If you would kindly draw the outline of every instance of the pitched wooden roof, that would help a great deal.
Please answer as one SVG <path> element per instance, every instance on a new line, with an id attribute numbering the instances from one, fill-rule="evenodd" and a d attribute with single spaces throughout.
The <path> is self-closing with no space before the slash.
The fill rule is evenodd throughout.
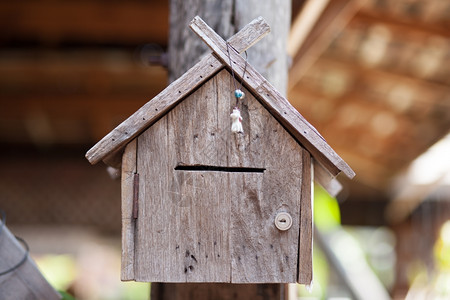
<path id="1" fill-rule="evenodd" d="M 108 134 L 86 153 L 86 157 L 93 165 L 103 159 L 107 164 L 114 165 L 120 155 L 123 148 L 126 144 L 145 130 L 198 87 L 208 80 L 224 67 L 230 69 L 230 58 L 237 77 L 242 80 L 245 87 L 253 93 L 270 113 L 288 130 L 290 134 L 310 152 L 317 162 L 329 172 L 332 177 L 342 172 L 350 178 L 354 177 L 355 173 L 343 159 L 339 157 L 312 125 L 308 123 L 298 111 L 259 73 L 251 65 L 247 65 L 245 78 L 239 77 L 245 67 L 245 61 L 239 54 L 250 47 L 271 30 L 263 18 L 257 18 L 227 41 L 231 47 L 227 47 L 227 43 L 219 36 L 199 17 L 195 17 L 190 26 L 214 52 L 206 56 L 198 63 L 118 126 Z"/>

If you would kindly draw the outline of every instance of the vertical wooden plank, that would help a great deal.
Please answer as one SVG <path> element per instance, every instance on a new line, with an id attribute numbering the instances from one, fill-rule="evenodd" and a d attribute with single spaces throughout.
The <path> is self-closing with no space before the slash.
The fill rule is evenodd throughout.
<path id="1" fill-rule="evenodd" d="M 227 193 L 228 175 L 216 172 L 194 172 L 175 170 L 175 166 L 195 163 L 215 165 L 218 158 L 217 149 L 224 148 L 217 144 L 226 142 L 217 139 L 215 134 L 217 123 L 217 94 L 215 90 L 215 80 L 210 80 L 151 127 L 139 137 L 138 150 L 138 166 L 142 185 L 140 191 L 140 208 L 138 222 L 137 269 L 136 280 L 141 281 L 194 282 L 230 282 L 229 250 L 228 246 L 230 198 Z M 211 153 L 207 152 L 212 145 Z"/>
<path id="2" fill-rule="evenodd" d="M 226 158 L 223 153 L 226 148 L 226 139 L 222 135 L 222 129 L 219 125 L 218 120 L 218 110 L 223 105 L 222 102 L 229 103 L 228 99 L 218 95 L 217 84 L 218 78 L 214 77 L 206 83 L 187 99 L 181 103 L 174 109 L 168 115 L 170 126 L 169 131 L 170 139 L 175 146 L 174 149 L 176 155 L 175 159 L 178 164 L 191 164 L 212 165 L 220 163 L 226 163 Z"/>
<path id="3" fill-rule="evenodd" d="M 133 208 L 134 180 L 136 171 L 136 154 L 137 140 L 135 139 L 130 142 L 126 147 L 122 159 L 121 192 L 122 228 L 122 245 L 121 268 L 121 278 L 123 281 L 134 280 L 134 257 L 135 249 L 134 245 L 135 233 L 135 221 L 133 217 Z"/>
<path id="4" fill-rule="evenodd" d="M 167 281 L 166 268 L 170 270 L 170 261 L 169 257 L 173 255 L 174 246 L 169 241 L 173 239 L 170 224 L 175 222 L 173 214 L 167 198 L 167 190 L 169 174 L 168 169 L 167 140 L 167 118 L 163 118 L 154 124 L 146 131 L 138 137 L 137 146 L 137 171 L 140 177 L 139 198 L 139 209 L 135 232 L 135 280 L 151 282 L 156 281 Z"/>
<path id="5" fill-rule="evenodd" d="M 313 214 L 313 185 L 314 173 L 313 160 L 309 152 L 303 149 L 303 173 L 302 175 L 303 179 L 301 187 L 301 203 L 300 207 L 301 211 L 299 249 L 298 266 L 298 283 L 305 284 L 311 284 L 313 278 L 312 267 L 312 252 L 313 220 L 312 218 Z"/>
<path id="6" fill-rule="evenodd" d="M 229 217 L 230 198 L 227 191 L 228 181 L 228 175 L 217 172 L 201 172 L 175 171 L 174 176 L 184 178 L 180 183 L 180 193 L 172 193 L 171 202 L 179 203 L 175 210 L 177 223 L 172 230 L 176 233 L 174 238 L 177 242 L 178 252 L 176 267 L 182 266 L 179 271 L 175 268 L 170 276 L 181 282 L 230 282 Z"/>
<path id="7" fill-rule="evenodd" d="M 177 246 L 181 249 L 177 265 L 183 265 L 183 274 L 179 275 L 178 281 L 191 282 L 230 282 L 229 249 L 229 232 L 230 200 L 227 192 L 228 178 L 226 174 L 214 172 L 195 172 L 174 170 L 175 166 L 180 164 L 189 165 L 209 165 L 214 166 L 226 161 L 223 152 L 226 142 L 220 135 L 218 124 L 218 106 L 219 100 L 217 90 L 217 78 L 212 78 L 171 112 L 168 116 L 169 127 L 168 127 L 170 143 L 168 145 L 171 164 L 170 169 L 172 176 L 170 199 L 175 203 L 178 223 L 173 229 L 176 235 Z"/>
<path id="8" fill-rule="evenodd" d="M 287 212 L 292 216 L 294 224 L 299 224 L 300 198 L 300 188 L 291 188 L 301 186 L 302 164 L 302 149 L 280 124 L 269 113 L 250 92 L 243 88 L 246 96 L 241 105 L 244 131 L 243 135 L 230 134 L 230 139 L 228 143 L 228 151 L 229 165 L 248 166 L 266 168 L 263 174 L 248 173 L 230 174 L 230 187 L 232 199 L 231 211 L 232 217 L 232 226 L 230 247 L 232 252 L 232 283 L 258 282 L 262 283 L 275 282 L 296 282 L 299 230 L 298 226 L 292 226 L 288 231 L 280 231 L 274 226 L 275 215 L 280 212 Z"/>
<path id="9" fill-rule="evenodd" d="M 220 103 L 219 109 L 219 126 L 222 130 L 220 132 L 220 138 L 226 141 L 224 148 L 226 160 L 226 166 L 235 167 L 246 167 L 263 168 L 266 160 L 263 156 L 264 147 L 261 146 L 267 134 L 266 129 L 268 114 L 249 92 L 243 87 L 241 87 L 238 81 L 232 78 L 231 74 L 227 71 L 223 70 L 216 76 L 218 86 L 217 90 Z M 237 104 L 242 117 L 243 133 L 237 134 L 231 132 L 231 124 L 230 113 Z M 233 81 L 236 81 L 236 86 L 245 92 L 245 97 L 237 103 L 234 94 L 235 86 Z"/>

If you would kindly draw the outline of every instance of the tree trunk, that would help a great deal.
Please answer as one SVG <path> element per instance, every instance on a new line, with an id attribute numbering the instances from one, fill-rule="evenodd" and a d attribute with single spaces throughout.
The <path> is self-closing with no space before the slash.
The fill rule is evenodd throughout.
<path id="1" fill-rule="evenodd" d="M 169 68 L 169 79 L 171 83 L 198 62 L 202 55 L 211 51 L 188 27 L 191 20 L 198 15 L 221 36 L 226 40 L 256 17 L 263 16 L 271 27 L 271 33 L 258 43 L 248 50 L 248 61 L 254 67 L 278 89 L 282 94 L 286 94 L 288 67 L 288 57 L 286 51 L 287 39 L 290 25 L 291 1 L 281 0 L 268 0 L 264 1 L 250 0 L 245 1 L 229 0 L 218 1 L 208 0 L 171 0 L 170 5 Z M 285 284 L 211 284 L 203 283 L 199 284 L 191 283 L 152 283 L 151 300 L 185 299 L 189 300 L 206 299 L 228 300 L 233 299 L 285 299 Z"/>

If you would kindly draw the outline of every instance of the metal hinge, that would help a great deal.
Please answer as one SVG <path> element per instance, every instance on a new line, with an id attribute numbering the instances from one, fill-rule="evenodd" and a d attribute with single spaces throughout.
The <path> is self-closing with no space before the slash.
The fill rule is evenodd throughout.
<path id="1" fill-rule="evenodd" d="M 133 212 L 132 210 L 133 219 L 137 219 L 138 218 L 139 200 L 139 174 L 137 173 L 134 174 L 133 189 Z"/>

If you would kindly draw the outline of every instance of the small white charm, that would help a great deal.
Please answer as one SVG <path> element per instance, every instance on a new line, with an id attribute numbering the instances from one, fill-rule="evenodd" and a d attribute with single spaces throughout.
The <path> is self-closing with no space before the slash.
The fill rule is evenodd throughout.
<path id="1" fill-rule="evenodd" d="M 240 115 L 240 111 L 236 106 L 233 110 L 233 111 L 230 116 L 232 121 L 231 130 L 234 133 L 243 133 L 242 120 L 241 113 Z"/>

